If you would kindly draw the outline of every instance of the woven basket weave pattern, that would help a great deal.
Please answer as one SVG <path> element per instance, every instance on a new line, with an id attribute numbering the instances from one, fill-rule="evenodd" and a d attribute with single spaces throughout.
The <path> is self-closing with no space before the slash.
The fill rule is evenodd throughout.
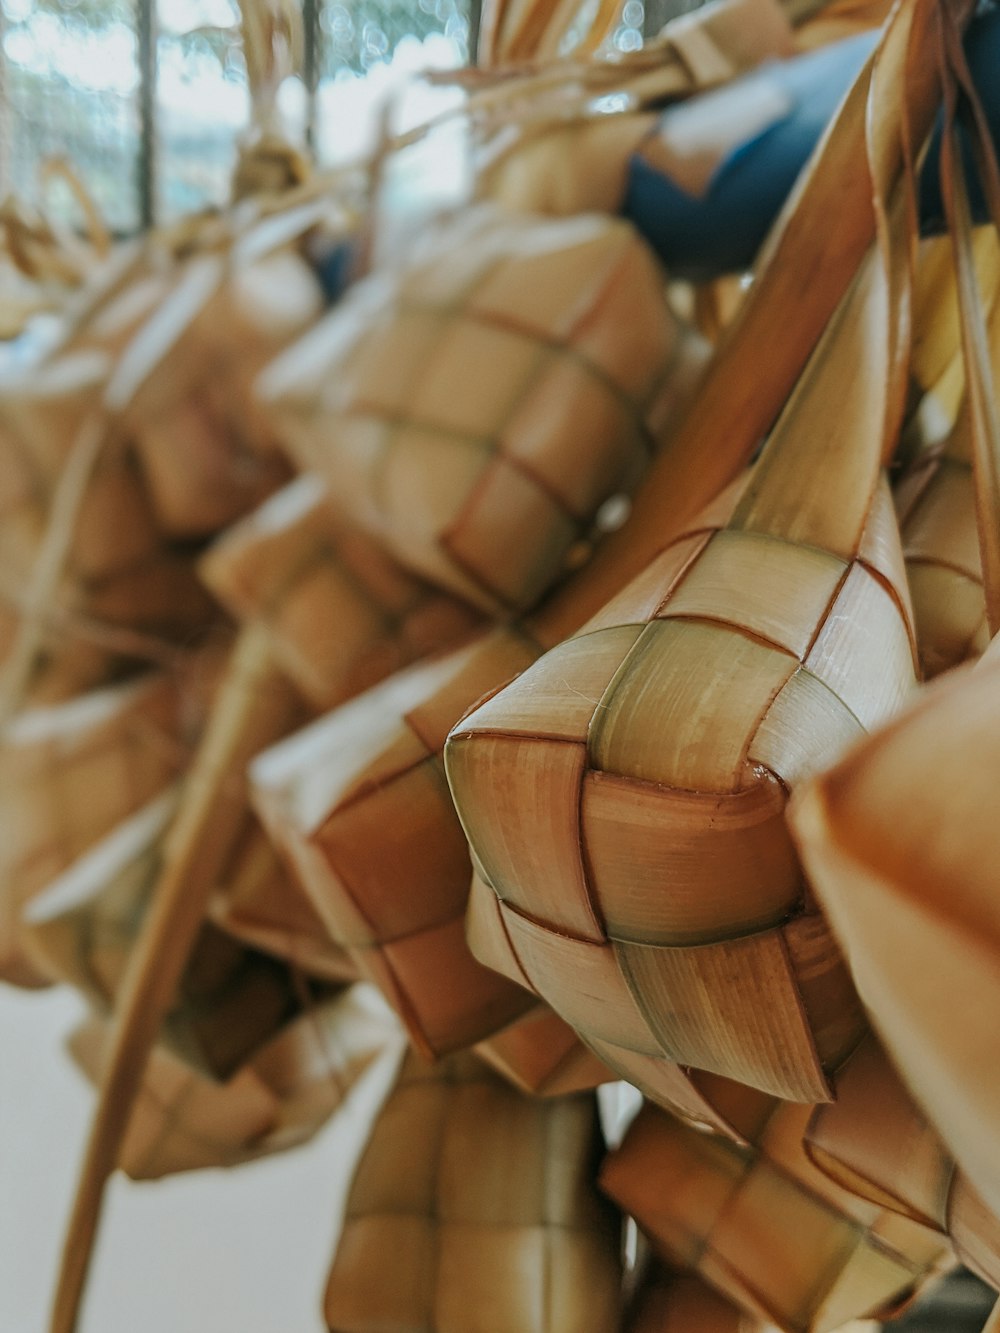
<path id="1" fill-rule="evenodd" d="M 755 1147 L 746 1148 L 688 1129 L 653 1107 L 643 1109 L 620 1149 L 609 1157 L 602 1171 L 601 1186 L 636 1218 L 657 1253 L 665 1262 L 690 1268 L 744 1308 L 792 1333 L 823 1333 L 903 1300 L 947 1258 L 947 1246 L 932 1232 L 865 1203 L 825 1179 L 806 1159 L 799 1144 L 809 1108 L 780 1106 L 772 1110 L 755 1132 Z M 664 1190 L 659 1182 L 673 1180 L 673 1189 Z"/>
<path id="2" fill-rule="evenodd" d="M 10 980 L 27 965 L 23 956 L 21 914 L 26 902 L 85 851 L 160 790 L 176 775 L 189 757 L 174 685 L 164 677 L 150 678 L 86 695 L 60 706 L 25 711 L 9 726 L 0 756 L 0 806 L 3 828 L 0 864 L 0 954 L 2 974 Z"/>
<path id="3" fill-rule="evenodd" d="M 429 1054 L 459 1049 L 489 1035 L 531 1006 L 531 996 L 479 965 L 467 950 L 464 920 L 472 870 L 465 838 L 449 798 L 441 757 L 448 726 L 496 678 L 497 652 L 482 653 L 478 640 L 469 647 L 402 672 L 261 755 L 250 769 L 255 803 L 271 835 L 286 854 L 333 939 L 348 950 L 364 976 L 375 983 L 398 1010 L 419 1050 Z M 531 654 L 515 634 L 485 640 L 500 652 L 500 675 L 509 676 L 531 660 Z"/>
<path id="4" fill-rule="evenodd" d="M 501 899 L 501 917 L 514 952 L 533 987 L 586 1036 L 604 1043 L 726 1074 L 795 1100 L 827 1098 L 827 1074 L 854 1044 L 864 1026 L 849 981 L 822 921 L 805 903 L 800 869 L 782 820 L 787 789 L 896 707 L 914 680 L 905 586 L 888 495 L 883 487 L 854 561 L 733 527 L 692 533 L 676 543 L 577 637 L 566 642 L 458 726 L 448 746 L 449 775 L 483 872 Z M 481 807 L 462 800 L 467 783 L 491 795 Z M 745 594 L 735 599 L 731 572 L 737 567 Z M 536 775 L 514 785 L 504 779 L 509 772 Z M 710 726 L 713 746 L 694 743 Z M 766 1010 L 766 1025 L 747 1015 Z"/>
<path id="5" fill-rule="evenodd" d="M 625 223 L 596 217 L 557 222 L 503 219 L 484 208 L 441 232 L 422 261 L 415 260 L 394 280 L 382 274 L 362 287 L 264 376 L 260 389 L 300 464 L 328 476 L 335 501 L 373 532 L 410 568 L 494 613 L 532 605 L 562 571 L 569 549 L 589 532 L 602 502 L 635 486 L 705 356 L 700 341 L 680 330 L 666 308 L 662 277 L 651 254 Z"/>
<path id="6" fill-rule="evenodd" d="M 386 1328 L 415 1333 L 572 1333 L 583 1327 L 595 1333 L 617 1330 L 620 1275 L 616 1219 L 602 1207 L 590 1178 L 598 1143 L 596 1108 L 589 1097 L 536 1101 L 522 1097 L 470 1057 L 456 1057 L 431 1069 L 411 1055 L 377 1123 L 350 1191 L 343 1237 L 326 1289 L 325 1310 L 328 1326 L 337 1333 L 373 1333 Z"/>
<path id="7" fill-rule="evenodd" d="M 226 1081 L 214 1081 L 160 1046 L 154 1050 L 120 1155 L 120 1167 L 135 1180 L 153 1179 L 181 1171 L 234 1165 L 288 1149 L 309 1139 L 328 1120 L 352 1085 L 392 1036 L 383 1016 L 354 991 L 322 1002 L 289 1024 Z M 106 1023 L 93 1017 L 72 1035 L 69 1049 L 89 1078 L 97 1080 L 109 1034 Z"/>
<path id="8" fill-rule="evenodd" d="M 267 626 L 274 659 L 317 708 L 328 710 L 424 655 L 470 634 L 481 620 L 469 607 L 408 573 L 369 536 L 335 511 L 318 479 L 304 475 L 227 533 L 200 562 L 201 573 L 217 597 L 242 621 L 259 620 Z"/>

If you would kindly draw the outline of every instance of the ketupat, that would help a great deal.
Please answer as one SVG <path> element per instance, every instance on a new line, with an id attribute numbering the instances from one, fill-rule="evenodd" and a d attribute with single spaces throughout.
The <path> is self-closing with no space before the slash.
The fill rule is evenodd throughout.
<path id="1" fill-rule="evenodd" d="M 307 473 L 285 487 L 239 523 L 229 527 L 200 560 L 200 574 L 216 597 L 242 622 L 259 621 L 266 629 L 274 660 L 317 709 L 328 710 L 417 659 L 469 636 L 481 623 L 481 617 L 466 604 L 409 573 L 371 537 L 335 508 L 322 481 Z"/>
<path id="2" fill-rule="evenodd" d="M 807 1154 L 824 1173 L 852 1192 L 948 1235 L 960 1259 L 986 1281 L 1000 1288 L 1000 1220 L 985 1207 L 968 1178 L 961 1173 L 940 1138 L 906 1090 L 878 1043 L 870 1035 L 837 1077 L 837 1102 L 815 1108 L 803 1138 Z"/>
<path id="3" fill-rule="evenodd" d="M 331 935 L 398 1010 L 417 1049 L 429 1056 L 451 1052 L 486 1038 L 532 1006 L 532 996 L 476 962 L 465 943 L 465 916 L 471 868 L 464 836 L 448 800 L 441 753 L 453 712 L 445 706 L 456 693 L 462 701 L 476 698 L 490 683 L 476 639 L 471 645 L 409 668 L 263 752 L 249 769 L 254 802 L 269 833 L 287 857 Z M 531 659 L 530 650 L 512 633 L 502 638 L 506 674 L 522 669 Z M 486 656 L 485 667 L 495 667 L 496 654 Z"/>
<path id="4" fill-rule="evenodd" d="M 1000 1092 L 995 1081 L 996 1028 L 990 997 L 997 994 L 997 952 L 1000 947 L 1000 920 L 995 905 L 994 840 L 984 817 L 1000 757 L 1000 718 L 994 702 L 1000 665 L 993 648 L 976 668 L 946 675 L 929 687 L 908 711 L 847 756 L 803 794 L 793 811 L 793 827 L 810 877 L 844 950 L 860 993 L 888 1049 L 957 1161 L 993 1210 L 1000 1211 L 1000 1184 L 995 1139 Z"/>
<path id="5" fill-rule="evenodd" d="M 188 762 L 190 744 L 178 681 L 155 673 L 118 686 L 82 695 L 58 706 L 24 710 L 7 726 L 0 755 L 0 825 L 3 831 L 0 864 L 0 973 L 6 980 L 38 985 L 43 979 L 24 954 L 21 914 L 29 901 L 72 862 L 174 779 Z"/>
<path id="6" fill-rule="evenodd" d="M 594 1098 L 585 1094 L 551 1100 L 532 1100 L 514 1090 L 471 1056 L 453 1057 L 432 1067 L 410 1053 L 378 1119 L 349 1193 L 344 1230 L 326 1289 L 324 1312 L 332 1333 L 520 1333 L 615 1333 L 619 1326 L 620 1298 L 619 1218 L 599 1197 L 592 1178 L 600 1143 Z"/>
<path id="7" fill-rule="evenodd" d="M 668 432 L 706 357 L 705 344 L 669 313 L 657 260 L 627 223 L 594 215 L 561 220 L 518 218 L 483 205 L 429 232 L 397 272 L 377 273 L 356 287 L 310 334 L 267 368 L 258 392 L 298 465 L 326 477 L 332 498 L 413 571 L 494 614 L 527 609 L 564 573 L 573 546 L 592 537 L 603 503 L 635 488 Z"/>
<path id="8" fill-rule="evenodd" d="M 748 1148 L 687 1128 L 662 1111 L 647 1104 L 602 1169 L 601 1187 L 636 1220 L 663 1261 L 695 1272 L 751 1314 L 790 1333 L 831 1333 L 852 1318 L 877 1317 L 907 1302 L 918 1287 L 953 1263 L 946 1241 L 927 1229 L 861 1200 L 828 1180 L 807 1159 L 800 1144 L 810 1108 L 772 1102 L 752 1129 Z"/>
<path id="9" fill-rule="evenodd" d="M 317 1000 L 258 1049 L 226 1079 L 214 1080 L 160 1046 L 153 1051 L 120 1151 L 119 1166 L 135 1180 L 153 1179 L 181 1171 L 232 1166 L 292 1148 L 308 1140 L 332 1116 L 355 1081 L 396 1037 L 395 1028 L 375 994 L 363 987 L 353 987 L 341 993 Z M 98 1084 L 111 1035 L 107 1022 L 93 1016 L 69 1037 L 71 1055 L 92 1081 Z"/>
<path id="10" fill-rule="evenodd" d="M 787 789 L 827 764 L 851 740 L 889 715 L 915 684 L 912 636 L 897 528 L 880 467 L 894 447 L 905 389 L 906 213 L 895 183 L 904 167 L 892 120 L 901 113 L 895 77 L 927 37 L 928 11 L 917 5 L 900 9 L 871 71 L 862 74 L 879 137 L 870 148 L 882 214 L 881 245 L 870 252 L 799 383 L 729 521 L 697 524 L 574 638 L 565 642 L 454 728 L 445 754 L 453 795 L 483 874 L 501 900 L 502 922 L 522 968 L 538 991 L 615 1065 L 615 1048 L 712 1070 L 795 1101 L 829 1099 L 829 1074 L 858 1041 L 865 1024 L 830 933 L 811 903 L 783 820 Z M 910 113 L 929 118 L 934 91 L 910 79 Z"/>

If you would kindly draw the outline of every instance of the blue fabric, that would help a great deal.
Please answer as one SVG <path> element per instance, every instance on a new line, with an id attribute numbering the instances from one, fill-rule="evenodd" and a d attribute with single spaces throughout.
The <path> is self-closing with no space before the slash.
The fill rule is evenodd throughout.
<path id="1" fill-rule="evenodd" d="M 772 64 L 746 77 L 774 79 L 789 100 L 789 112 L 776 123 L 739 145 L 720 165 L 702 198 L 689 195 L 637 154 L 630 163 L 624 212 L 655 248 L 674 275 L 699 280 L 750 267 L 770 227 L 822 133 L 877 40 L 877 34 L 865 33 L 793 60 Z M 966 43 L 972 69 L 996 137 L 1000 140 L 1000 12 L 990 11 L 971 24 Z M 944 222 L 939 181 L 940 124 L 924 167 L 921 182 L 921 215 L 924 232 L 941 231 Z M 986 215 L 969 153 L 965 153 L 975 214 L 982 221 Z M 660 123 L 674 113 L 667 108 Z"/>
<path id="2" fill-rule="evenodd" d="M 350 240 L 341 240 L 325 251 L 317 253 L 311 248 L 308 257 L 329 305 L 336 303 L 350 284 L 355 257 L 355 243 Z"/>

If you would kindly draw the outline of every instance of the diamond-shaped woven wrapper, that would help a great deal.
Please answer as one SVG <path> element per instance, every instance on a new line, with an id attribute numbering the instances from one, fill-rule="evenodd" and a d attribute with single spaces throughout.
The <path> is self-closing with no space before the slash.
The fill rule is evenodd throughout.
<path id="1" fill-rule="evenodd" d="M 208 601 L 196 581 L 189 561 L 169 550 L 157 527 L 139 468 L 128 450 L 111 448 L 99 462 L 82 501 L 64 574 L 47 615 L 46 660 L 42 664 L 31 697 L 53 701 L 100 683 L 107 676 L 111 653 L 99 630 L 124 626 L 172 638 L 198 631 L 207 621 Z M 108 359 L 95 349 L 52 358 L 0 390 L 0 656 L 7 651 L 22 615 L 28 610 L 27 589 L 48 523 L 52 495 L 80 432 L 99 404 L 108 369 Z"/>
<path id="2" fill-rule="evenodd" d="M 669 313 L 657 260 L 627 223 L 597 215 L 549 221 L 503 215 L 485 204 L 430 232 L 403 268 L 363 282 L 314 330 L 269 367 L 258 384 L 259 395 L 300 464 L 327 477 L 334 500 L 413 570 L 493 613 L 529 607 L 561 575 L 576 544 L 590 537 L 603 502 L 637 485 L 705 360 L 705 345 Z"/>
<path id="3" fill-rule="evenodd" d="M 753 1315 L 790 1333 L 831 1333 L 851 1319 L 870 1317 L 904 1303 L 921 1283 L 951 1261 L 947 1242 L 930 1230 L 862 1200 L 830 1181 L 806 1158 L 801 1141 L 811 1109 L 763 1099 L 758 1104 L 747 1147 L 685 1127 L 662 1110 L 647 1104 L 602 1169 L 601 1186 L 636 1220 L 658 1256 L 672 1266 L 688 1268 Z"/>
<path id="4" fill-rule="evenodd" d="M 826 926 L 805 898 L 803 878 L 783 820 L 787 790 L 898 706 L 915 679 L 904 575 L 889 493 L 882 483 L 853 556 L 774 537 L 739 509 L 728 527 L 708 523 L 676 541 L 599 616 L 459 724 L 448 743 L 448 777 L 482 872 L 500 899 L 499 920 L 523 971 L 534 988 L 627 1078 L 633 1056 L 656 1056 L 720 1073 L 797 1101 L 827 1099 L 827 1074 L 854 1045 L 864 1024 L 848 976 Z"/>
<path id="5" fill-rule="evenodd" d="M 453 1057 L 431 1068 L 410 1054 L 378 1120 L 349 1193 L 344 1228 L 327 1287 L 323 1312 L 333 1333 L 562 1333 L 615 1333 L 619 1327 L 619 1219 L 603 1205 L 592 1183 L 600 1142 L 594 1098 L 586 1095 L 546 1101 L 522 1097 L 470 1056 Z"/>
<path id="6" fill-rule="evenodd" d="M 261 621 L 267 628 L 274 659 L 317 709 L 329 709 L 390 675 L 393 671 L 470 634 L 482 620 L 469 606 L 409 573 L 374 540 L 331 506 L 323 483 L 315 476 L 302 476 L 221 537 L 201 561 L 201 574 L 213 592 L 241 621 Z"/>
<path id="7" fill-rule="evenodd" d="M 252 799 L 267 829 L 295 871 L 334 941 L 347 949 L 363 976 L 377 985 L 399 1013 L 416 1047 L 428 1055 L 461 1049 L 496 1032 L 536 1003 L 526 991 L 475 961 L 465 941 L 465 915 L 472 870 L 465 838 L 449 798 L 441 756 L 448 725 L 498 677 L 507 678 L 532 660 L 531 647 L 512 633 L 490 637 L 498 653 L 479 654 L 479 642 L 407 669 L 260 754 L 250 766 Z"/>
<path id="8" fill-rule="evenodd" d="M 966 1176 L 959 1172 L 944 1144 L 913 1101 L 875 1039 L 869 1036 L 837 1077 L 837 1102 L 815 1108 L 805 1136 L 806 1151 L 820 1169 L 852 1192 L 948 1234 L 959 1258 L 991 1285 L 1000 1288 L 1000 1220 L 987 1209 Z"/>
<path id="9" fill-rule="evenodd" d="M 968 417 L 964 413 L 958 420 L 941 455 L 920 466 L 897 488 L 896 498 L 921 667 L 926 679 L 969 659 L 981 656 L 989 641 L 976 518 Z"/>
<path id="10" fill-rule="evenodd" d="M 1000 915 L 995 888 L 1000 871 L 995 834 L 988 817 L 1000 767 L 1000 663 L 995 643 L 976 667 L 947 675 L 927 688 L 912 707 L 859 747 L 801 796 L 792 812 L 793 828 L 811 880 L 850 961 L 851 969 L 890 1057 L 960 1167 L 993 1211 L 1000 1214 L 1000 1161 L 995 1147 L 1000 1100 L 996 1014 L 1000 998 Z"/>
<path id="11" fill-rule="evenodd" d="M 177 802 L 168 791 L 113 831 L 58 878 L 33 903 L 28 919 L 26 945 L 32 959 L 50 979 L 76 985 L 97 1009 L 110 1012 L 144 919 L 163 860 L 162 844 Z M 194 1067 L 226 1078 L 259 1046 L 277 1032 L 300 1008 L 300 991 L 288 966 L 255 950 L 248 949 L 209 923 L 203 926 L 162 1033 L 162 1040 Z"/>
<path id="12" fill-rule="evenodd" d="M 177 689 L 170 679 L 155 674 L 127 684 L 83 695 L 59 706 L 29 709 L 16 716 L 5 732 L 0 752 L 0 976 L 28 984 L 42 980 L 23 954 L 21 915 L 27 902 L 85 851 L 170 782 L 187 762 L 188 751 Z"/>
<path id="13" fill-rule="evenodd" d="M 640 1283 L 625 1333 L 764 1333 L 764 1325 L 691 1274 L 672 1272 L 654 1260 L 649 1263 Z"/>
<path id="14" fill-rule="evenodd" d="M 109 383 L 107 397 L 112 410 L 122 411 L 137 452 L 159 525 L 167 532 L 184 538 L 209 535 L 249 511 L 287 478 L 287 469 L 276 453 L 266 419 L 250 393 L 250 384 L 262 366 L 316 318 L 323 304 L 319 287 L 305 262 L 284 249 L 253 264 L 227 263 L 226 256 L 199 255 L 180 266 L 174 286 L 124 348 Z"/>
<path id="15" fill-rule="evenodd" d="M 355 987 L 318 1003 L 292 1021 L 251 1056 L 230 1078 L 220 1082 L 200 1073 L 161 1045 L 154 1049 L 118 1160 L 122 1169 L 134 1179 L 153 1179 L 177 1172 L 202 1168 L 232 1166 L 297 1146 L 316 1133 L 340 1105 L 352 1085 L 394 1037 L 395 1025 L 376 995 L 366 987 Z M 108 1023 L 92 1017 L 70 1037 L 70 1051 L 89 1078 L 97 1082 L 110 1035 Z"/>

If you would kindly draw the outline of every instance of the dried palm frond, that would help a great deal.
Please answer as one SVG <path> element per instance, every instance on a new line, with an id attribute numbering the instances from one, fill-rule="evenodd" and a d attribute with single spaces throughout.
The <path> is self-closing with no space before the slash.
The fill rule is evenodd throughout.
<path id="1" fill-rule="evenodd" d="M 27 985 L 43 980 L 24 955 L 22 913 L 27 902 L 82 854 L 178 776 L 188 758 L 190 742 L 176 682 L 164 676 L 150 676 L 127 684 L 87 694 L 57 706 L 24 710 L 7 725 L 0 750 L 0 976 Z"/>
<path id="2" fill-rule="evenodd" d="M 265 626 L 275 661 L 317 709 L 330 709 L 421 657 L 468 636 L 482 622 L 471 608 L 408 573 L 374 540 L 336 511 L 321 480 L 305 474 L 225 533 L 201 560 L 200 572 L 216 597 L 240 620 Z"/>
<path id="3" fill-rule="evenodd" d="M 921 1110 L 914 1103 L 877 1042 L 869 1036 L 837 1077 L 837 1102 L 816 1108 L 805 1133 L 805 1147 L 810 1157 L 824 1173 L 855 1194 L 949 1235 L 959 1258 L 985 1280 L 1000 1288 L 1000 1220 L 987 1210 L 967 1177 L 957 1171 L 953 1159 Z"/>
<path id="4" fill-rule="evenodd" d="M 754 1317 L 792 1333 L 826 1333 L 853 1319 L 889 1315 L 912 1297 L 917 1288 L 953 1263 L 946 1242 L 928 1229 L 857 1198 L 825 1177 L 807 1158 L 800 1143 L 811 1109 L 771 1102 L 747 1147 L 687 1128 L 657 1108 L 646 1106 L 631 1126 L 621 1146 L 605 1161 L 600 1180 L 602 1188 L 637 1221 L 658 1257 L 672 1266 L 691 1270 Z"/>
<path id="5" fill-rule="evenodd" d="M 619 1327 L 620 1262 L 617 1218 L 603 1205 L 592 1184 L 600 1139 L 594 1100 L 585 1095 L 548 1100 L 526 1099 L 471 1057 L 454 1057 L 431 1068 L 411 1053 L 378 1119 L 350 1190 L 344 1228 L 325 1294 L 324 1311 L 329 1328 L 337 1333 L 379 1333 L 387 1328 L 445 1333 L 611 1333 Z"/>
<path id="6" fill-rule="evenodd" d="M 576 543 L 591 536 L 602 504 L 634 489 L 668 431 L 706 356 L 705 344 L 669 314 L 656 260 L 626 222 L 596 217 L 548 220 L 507 217 L 484 205 L 431 232 L 402 269 L 360 282 L 336 310 L 269 367 L 259 384 L 260 396 L 296 459 L 328 480 L 332 498 L 414 571 L 491 612 L 528 608 L 561 575 Z"/>
<path id="7" fill-rule="evenodd" d="M 355 1081 L 393 1039 L 393 1027 L 384 1008 L 365 987 L 352 987 L 348 991 L 317 1001 L 295 1017 L 224 1080 L 215 1080 L 179 1059 L 172 1051 L 160 1046 L 153 1052 L 118 1158 L 121 1169 L 136 1180 L 154 1179 L 181 1171 L 232 1166 L 297 1146 L 312 1137 L 336 1110 Z M 92 1016 L 69 1039 L 72 1056 L 92 1081 L 99 1083 L 112 1036 L 107 1021 Z"/>
<path id="8" fill-rule="evenodd" d="M 501 921 L 532 986 L 628 1077 L 614 1047 L 714 1071 L 794 1101 L 828 1100 L 830 1074 L 862 1035 L 864 1020 L 830 932 L 809 899 L 783 818 L 787 791 L 900 705 L 916 678 L 899 537 L 880 463 L 891 453 L 903 408 L 908 294 L 905 193 L 894 193 L 901 170 L 899 72 L 927 49 L 930 12 L 919 4 L 902 6 L 859 86 L 869 96 L 881 244 L 869 253 L 794 393 L 727 524 L 704 522 L 667 551 L 584 628 L 453 730 L 447 749 L 448 780 L 478 862 L 501 901 Z M 935 93 L 909 70 L 907 115 L 927 125 Z"/>
<path id="9" fill-rule="evenodd" d="M 474 961 L 465 942 L 465 915 L 471 871 L 465 837 L 448 801 L 441 754 L 452 711 L 446 704 L 455 696 L 472 701 L 486 687 L 477 643 L 405 670 L 259 755 L 250 770 L 254 802 L 268 831 L 290 862 L 333 939 L 348 951 L 364 977 L 375 983 L 399 1012 L 418 1050 L 437 1055 L 472 1044 L 501 1028 L 533 1005 L 532 997 Z M 507 675 L 530 662 L 530 650 L 512 633 L 506 640 Z"/>

